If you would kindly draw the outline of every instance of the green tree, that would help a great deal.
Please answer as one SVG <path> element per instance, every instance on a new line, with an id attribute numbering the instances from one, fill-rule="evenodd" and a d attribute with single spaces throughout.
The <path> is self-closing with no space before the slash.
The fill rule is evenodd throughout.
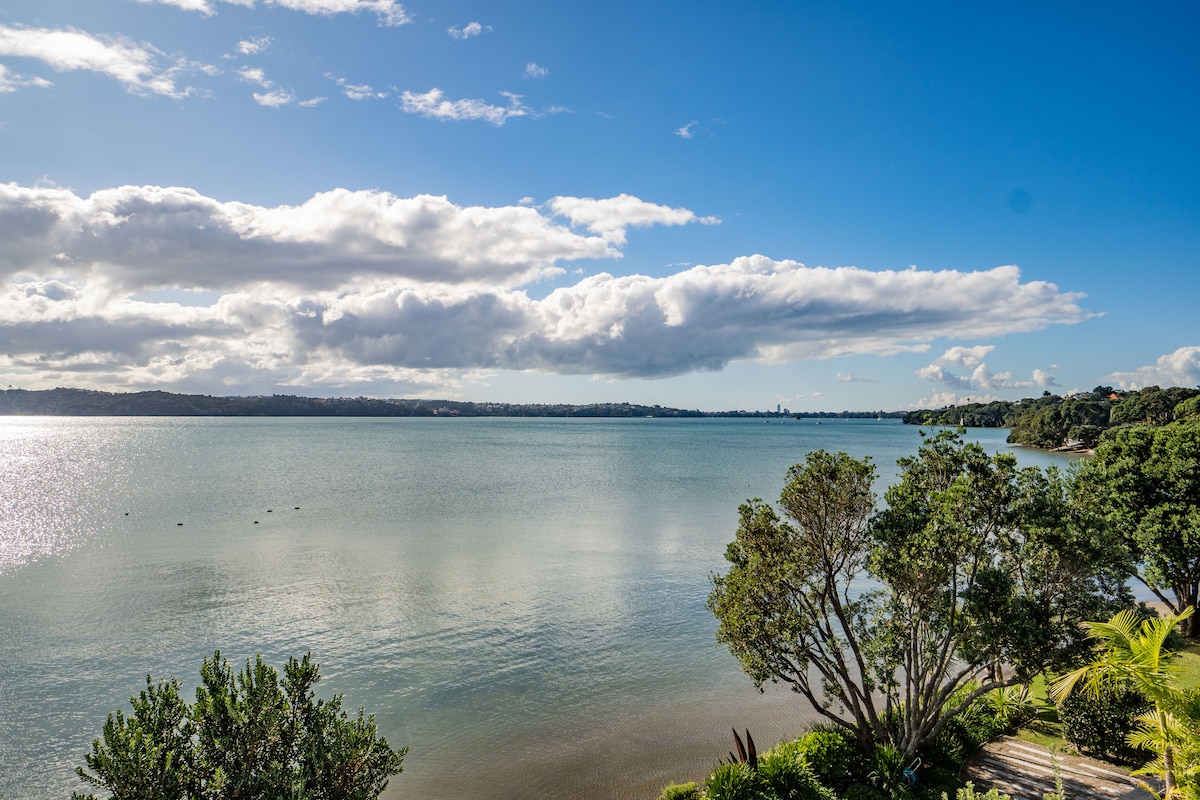
<path id="1" fill-rule="evenodd" d="M 1077 518 L 1067 500 L 1067 484 L 1057 473 L 1018 469 L 1011 454 L 990 457 L 976 444 L 964 444 L 959 434 L 945 431 L 926 442 L 915 457 L 900 460 L 902 479 L 886 493 L 888 508 L 876 514 L 871 487 L 875 471 L 869 461 L 818 451 L 790 470 L 780 501 L 786 520 L 759 499 L 742 504 L 736 537 L 726 551 L 730 572 L 714 576 L 709 606 L 720 622 L 717 635 L 760 688 L 767 680 L 787 683 L 827 719 L 852 731 L 864 751 L 893 746 L 905 759 L 936 739 L 946 722 L 993 688 L 1020 683 L 1047 666 L 1065 667 L 1087 650 L 1078 622 L 1123 601 L 1118 549 Z"/>
<path id="2" fill-rule="evenodd" d="M 1200 729 L 1179 710 L 1184 708 L 1186 697 L 1179 685 L 1177 675 L 1170 662 L 1172 654 L 1164 645 L 1172 630 L 1181 622 L 1192 616 L 1194 608 L 1172 617 L 1140 620 L 1133 610 L 1120 611 L 1108 622 L 1086 622 L 1086 626 L 1099 645 L 1095 659 L 1091 663 L 1066 674 L 1050 687 L 1050 697 L 1060 703 L 1081 683 L 1091 696 L 1097 697 L 1118 687 L 1131 687 L 1152 703 L 1154 709 L 1137 717 L 1138 729 L 1128 736 L 1130 745 L 1158 752 L 1159 758 L 1152 768 L 1162 776 L 1164 788 L 1163 797 L 1169 800 L 1179 795 L 1176 773 L 1176 755 L 1180 746 L 1194 741 Z"/>
<path id="3" fill-rule="evenodd" d="M 179 696 L 179 680 L 154 682 L 147 675 L 147 689 L 131 700 L 134 715 L 127 717 L 119 710 L 109 715 L 101 736 L 76 772 L 85 783 L 108 790 L 114 800 L 278 800 L 366 800 L 379 796 L 392 776 L 400 773 L 407 748 L 393 750 L 379 734 L 374 720 L 360 709 L 355 719 L 341 709 L 341 694 L 328 701 L 316 699 L 314 688 L 320 679 L 319 668 L 309 657 L 289 659 L 282 678 L 259 657 L 236 674 L 218 652 L 203 662 L 196 702 L 190 706 Z M 95 799 L 92 795 L 73 794 L 75 800 Z"/>
<path id="4" fill-rule="evenodd" d="M 1200 592 L 1200 419 L 1189 418 L 1164 426 L 1127 426 L 1110 431 L 1096 448 L 1094 458 L 1082 463 L 1077 475 L 1077 492 L 1080 500 L 1106 516 L 1112 527 L 1124 537 L 1139 566 L 1136 576 L 1176 615 L 1196 606 Z M 1193 616 L 1184 625 L 1183 633 L 1191 638 L 1200 637 L 1200 616 Z"/>

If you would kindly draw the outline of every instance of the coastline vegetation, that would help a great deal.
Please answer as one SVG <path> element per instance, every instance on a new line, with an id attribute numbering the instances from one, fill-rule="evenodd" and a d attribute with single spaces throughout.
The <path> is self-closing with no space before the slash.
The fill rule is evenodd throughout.
<path id="1" fill-rule="evenodd" d="M 321 398 L 286 395 L 222 396 L 180 394 L 161 391 L 130 392 L 126 393 L 70 388 L 31 390 L 9 388 L 0 391 L 0 415 L 101 416 L 307 416 L 330 417 L 557 417 L 612 418 L 648 417 L 663 418 L 761 418 L 765 419 L 808 418 L 900 418 L 904 412 L 867 411 L 815 412 L 796 414 L 784 409 L 707 411 L 630 403 L 555 404 L 522 404 L 426 399 L 394 399 L 363 397 Z"/>
<path id="2" fill-rule="evenodd" d="M 176 679 L 155 682 L 147 675 L 146 688 L 130 700 L 134 711 L 128 716 L 119 710 L 109 715 L 100 738 L 95 739 L 82 767 L 75 769 L 81 780 L 94 788 L 109 790 L 112 800 L 280 800 L 370 800 L 379 796 L 392 776 L 401 773 L 406 747 L 394 751 L 378 733 L 375 720 L 360 708 L 356 718 L 341 709 L 341 694 L 328 701 L 316 699 L 314 687 L 321 680 L 318 665 L 308 656 L 287 661 L 282 678 L 259 657 L 236 674 L 218 651 L 202 662 L 195 704 L 187 704 L 178 693 L 182 683 Z M 94 795 L 73 793 L 72 800 L 95 800 Z"/>
<path id="3" fill-rule="evenodd" d="M 1042 396 L 1013 402 L 997 400 L 984 403 L 967 403 L 940 408 L 910 411 L 903 415 L 904 423 L 931 426 L 997 427 L 1010 429 L 1008 442 L 1045 449 L 1090 449 L 1096 445 L 1106 430 L 1126 425 L 1164 425 L 1181 418 L 1200 415 L 1200 388 L 1150 386 L 1140 390 L 1119 391 L 1110 386 L 1097 386 L 1092 391 L 1059 396 L 1044 392 Z"/>
<path id="4" fill-rule="evenodd" d="M 1172 414 L 1117 428 L 1100 437 L 1094 458 L 1068 473 L 1017 468 L 1011 454 L 988 455 L 953 430 L 929 437 L 916 456 L 900 460 L 900 481 L 886 491 L 884 508 L 875 509 L 871 460 L 818 451 L 790 470 L 777 510 L 755 498 L 742 505 L 736 537 L 727 549 L 728 573 L 714 575 L 709 605 L 720 623 L 717 635 L 760 689 L 766 681 L 786 683 L 826 719 L 822 727 L 752 758 L 732 757 L 702 783 L 668 786 L 661 797 L 713 800 L 908 800 L 979 796 L 959 777 L 965 760 L 982 744 L 1045 716 L 1034 698 L 1050 685 L 1058 734 L 1089 754 L 1138 760 L 1174 800 L 1200 797 L 1200 676 L 1173 672 L 1174 651 L 1195 648 L 1200 631 L 1194 624 L 1200 563 L 1200 417 L 1186 413 L 1196 393 L 1172 406 Z M 1165 621 L 1131 597 L 1129 579 L 1145 582 L 1173 613 Z M 818 755 L 805 744 L 814 736 L 839 737 L 850 757 Z M 1085 703 L 1069 690 L 1076 684 L 1090 687 Z"/>

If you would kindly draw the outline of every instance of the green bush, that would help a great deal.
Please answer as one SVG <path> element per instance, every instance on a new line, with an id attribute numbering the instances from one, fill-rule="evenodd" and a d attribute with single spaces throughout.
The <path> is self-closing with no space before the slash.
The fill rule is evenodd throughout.
<path id="1" fill-rule="evenodd" d="M 998 789 L 993 788 L 982 794 L 976 792 L 972 783 L 968 782 L 965 786 L 957 790 L 956 796 L 956 800 L 1013 800 L 1009 795 L 1000 793 Z M 948 795 L 942 794 L 943 800 L 948 800 Z"/>
<path id="2" fill-rule="evenodd" d="M 812 730 L 795 742 L 795 750 L 808 764 L 819 781 L 824 785 L 840 790 L 849 785 L 855 777 L 863 772 L 857 744 L 850 732 L 839 728 L 819 727 Z"/>
<path id="3" fill-rule="evenodd" d="M 956 793 L 963 783 L 959 778 L 957 771 L 942 767 L 930 767 L 920 770 L 919 781 L 915 793 L 923 800 L 939 800 L 946 793 Z"/>
<path id="4" fill-rule="evenodd" d="M 244 800 L 369 800 L 381 794 L 391 776 L 401 773 L 406 748 L 393 751 L 377 731 L 375 721 L 360 709 L 356 720 L 342 711 L 340 694 L 329 701 L 317 700 L 313 688 L 320 679 L 319 668 L 307 655 L 301 660 L 289 659 L 282 678 L 259 658 L 237 675 L 216 651 L 211 660 L 204 659 L 195 705 L 190 706 L 179 696 L 179 680 L 154 682 L 147 676 L 147 688 L 131 700 L 134 715 L 127 717 L 119 710 L 109 715 L 101 738 L 95 739 L 85 761 L 90 772 L 79 766 L 76 771 L 82 780 L 123 800 L 206 800 L 234 797 Z M 94 800 L 94 796 L 73 794 L 73 800 Z"/>
<path id="5" fill-rule="evenodd" d="M 1126 687 L 1117 687 L 1097 695 L 1086 692 L 1072 692 L 1059 706 L 1059 715 L 1065 739 L 1080 749 L 1098 757 L 1109 759 L 1119 758 L 1130 759 L 1135 755 L 1126 742 L 1126 736 L 1136 728 L 1135 717 L 1152 709 L 1152 704 L 1134 690 Z"/>
<path id="6" fill-rule="evenodd" d="M 760 756 L 757 768 L 758 774 L 766 789 L 776 800 L 837 800 L 835 793 L 821 783 L 807 761 L 800 755 L 795 747 L 784 746 L 774 748 Z"/>
<path id="7" fill-rule="evenodd" d="M 851 786 L 844 792 L 843 796 L 844 800 L 887 800 L 884 794 L 878 789 L 873 786 L 866 784 L 856 784 Z"/>
<path id="8" fill-rule="evenodd" d="M 664 788 L 659 796 L 659 800 L 701 800 L 702 796 L 695 782 L 680 784 L 671 784 Z"/>
<path id="9" fill-rule="evenodd" d="M 718 766 L 705 782 L 705 797 L 709 800 L 774 800 L 769 793 L 759 775 L 744 762 L 724 763 Z"/>

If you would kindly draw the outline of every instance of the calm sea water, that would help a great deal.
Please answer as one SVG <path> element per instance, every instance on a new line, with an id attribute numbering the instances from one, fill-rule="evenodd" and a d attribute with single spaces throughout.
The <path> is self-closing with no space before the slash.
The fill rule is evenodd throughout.
<path id="1" fill-rule="evenodd" d="M 343 693 L 349 709 L 364 704 L 392 745 L 410 745 L 404 774 L 394 778 L 384 798 L 431 800 L 474 798 L 653 798 L 668 781 L 701 778 L 730 747 L 729 726 L 749 727 L 762 746 L 799 731 L 810 719 L 798 697 L 776 690 L 761 697 L 714 638 L 715 622 L 705 607 L 709 573 L 721 569 L 739 503 L 750 497 L 777 498 L 787 468 L 818 448 L 874 457 L 883 483 L 894 478 L 896 458 L 916 451 L 919 429 L 893 421 L 629 420 L 417 419 L 0 418 L 0 800 L 63 798 L 83 786 L 73 774 L 109 711 L 127 706 L 147 674 L 182 678 L 190 695 L 200 661 L 218 647 L 235 664 L 260 653 L 273 665 L 310 650 L 323 669 L 322 694 Z M 972 433 L 992 450 L 1005 450 L 1004 430 Z M 1019 450 L 1022 463 L 1065 463 L 1065 458 Z"/>

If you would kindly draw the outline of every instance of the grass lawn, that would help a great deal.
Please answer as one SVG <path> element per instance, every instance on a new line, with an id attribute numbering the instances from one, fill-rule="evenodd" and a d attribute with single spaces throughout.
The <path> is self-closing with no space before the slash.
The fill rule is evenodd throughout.
<path id="1" fill-rule="evenodd" d="M 1179 659 L 1176 663 L 1180 670 L 1180 684 L 1185 688 L 1200 688 L 1200 643 L 1192 643 L 1179 652 Z"/>

